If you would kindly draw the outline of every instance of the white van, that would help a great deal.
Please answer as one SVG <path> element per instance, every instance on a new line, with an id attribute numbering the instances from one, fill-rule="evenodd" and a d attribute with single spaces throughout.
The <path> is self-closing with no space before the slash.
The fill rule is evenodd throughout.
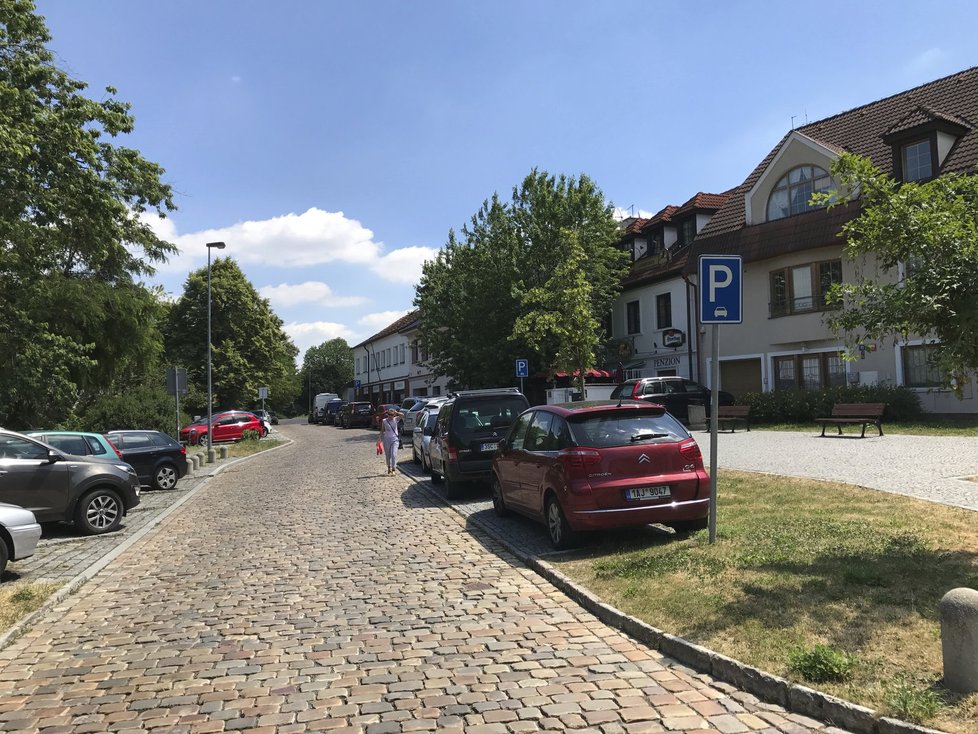
<path id="1" fill-rule="evenodd" d="M 309 423 L 323 423 L 325 412 L 325 407 L 328 402 L 340 398 L 336 393 L 319 393 L 314 398 L 312 412 L 309 419 Z"/>

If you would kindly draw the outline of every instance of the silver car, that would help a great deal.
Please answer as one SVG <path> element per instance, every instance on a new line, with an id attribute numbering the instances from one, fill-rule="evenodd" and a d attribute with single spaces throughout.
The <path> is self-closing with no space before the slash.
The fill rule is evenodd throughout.
<path id="1" fill-rule="evenodd" d="M 405 435 L 413 435 L 413 432 L 417 425 L 417 422 L 423 412 L 430 408 L 437 408 L 447 400 L 447 397 L 433 397 L 418 402 L 412 407 L 406 410 L 402 409 L 404 416 L 402 420 L 402 433 Z"/>
<path id="2" fill-rule="evenodd" d="M 4 571 L 8 561 L 24 559 L 33 555 L 42 531 L 41 527 L 36 521 L 34 514 L 30 511 L 14 505 L 4 503 L 0 503 L 0 575 Z"/>
<path id="3" fill-rule="evenodd" d="M 434 406 L 417 412 L 415 426 L 412 432 L 413 450 L 413 460 L 415 464 L 420 463 L 424 471 L 429 471 L 431 466 L 429 449 L 439 408 Z"/>

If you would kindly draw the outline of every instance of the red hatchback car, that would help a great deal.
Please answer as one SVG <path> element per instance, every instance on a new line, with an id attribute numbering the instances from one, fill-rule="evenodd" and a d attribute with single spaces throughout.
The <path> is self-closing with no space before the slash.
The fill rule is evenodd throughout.
<path id="1" fill-rule="evenodd" d="M 522 413 L 500 444 L 492 466 L 492 496 L 495 512 L 502 517 L 512 510 L 546 523 L 553 547 L 561 550 L 574 544 L 577 532 L 661 523 L 682 531 L 706 528 L 709 514 L 709 479 L 699 447 L 686 429 L 661 406 L 641 401 L 601 402 L 536 406 Z"/>
<path id="2" fill-rule="evenodd" d="M 252 430 L 262 437 L 265 433 L 265 429 L 260 420 L 252 413 L 244 411 L 223 411 L 212 416 L 213 435 L 210 442 L 214 443 L 236 441 L 242 440 L 245 431 Z M 180 441 L 189 444 L 207 445 L 207 421 L 206 417 L 180 429 Z"/>

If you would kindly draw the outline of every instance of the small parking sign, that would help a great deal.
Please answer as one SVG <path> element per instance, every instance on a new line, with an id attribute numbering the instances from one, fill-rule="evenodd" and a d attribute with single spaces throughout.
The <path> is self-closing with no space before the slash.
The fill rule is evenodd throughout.
<path id="1" fill-rule="evenodd" d="M 529 368 L 528 359 L 515 359 L 516 373 L 516 378 L 528 378 L 529 374 Z"/>
<path id="2" fill-rule="evenodd" d="M 701 255 L 699 259 L 698 275 L 700 300 L 700 323 L 705 324 L 713 324 L 742 323 L 742 260 L 740 256 Z"/>

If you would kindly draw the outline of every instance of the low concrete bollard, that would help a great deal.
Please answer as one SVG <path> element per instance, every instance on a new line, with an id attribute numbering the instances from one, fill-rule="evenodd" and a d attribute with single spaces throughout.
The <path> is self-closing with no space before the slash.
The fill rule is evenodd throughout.
<path id="1" fill-rule="evenodd" d="M 961 693 L 968 693 L 978 691 L 978 590 L 961 587 L 947 592 L 941 600 L 938 607 L 941 629 L 944 670 L 944 685 L 950 690 Z"/>
<path id="2" fill-rule="evenodd" d="M 212 465 L 215 461 L 216 453 L 214 449 L 212 448 L 207 450 L 207 463 Z"/>
<path id="3" fill-rule="evenodd" d="M 186 476 L 193 477 L 196 466 L 195 468 L 195 462 L 189 457 L 186 461 Z"/>
<path id="4" fill-rule="evenodd" d="M 202 458 L 200 454 L 194 454 L 191 458 L 193 465 L 195 471 L 201 467 L 202 463 Z"/>
<path id="5" fill-rule="evenodd" d="M 220 459 L 223 460 L 227 459 L 229 454 L 229 450 L 227 446 L 220 446 Z"/>

